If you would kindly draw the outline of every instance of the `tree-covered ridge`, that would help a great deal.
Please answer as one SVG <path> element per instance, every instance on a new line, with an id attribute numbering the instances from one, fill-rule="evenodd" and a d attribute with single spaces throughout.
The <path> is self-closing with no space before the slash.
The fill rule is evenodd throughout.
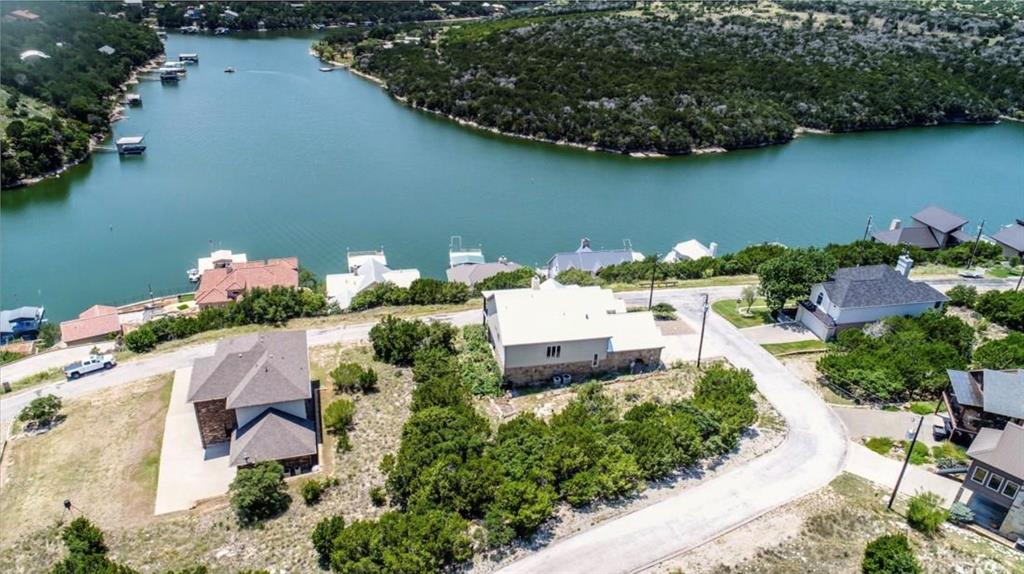
<path id="1" fill-rule="evenodd" d="M 37 2 L 4 3 L 3 32 L 0 36 L 0 82 L 12 95 L 3 105 L 3 115 L 9 120 L 1 143 L 3 158 L 3 185 L 9 185 L 23 178 L 37 176 L 84 157 L 88 152 L 88 135 L 106 132 L 109 127 L 109 116 L 115 102 L 111 99 L 135 68 L 163 52 L 163 47 L 153 30 L 127 21 L 92 11 L 84 4 Z M 57 109 L 53 118 L 32 117 L 16 94 L 29 96 Z M 10 15 L 13 10 L 27 10 L 39 18 L 27 19 Z M 47 56 L 20 58 L 26 50 L 39 50 Z M 113 55 L 98 51 L 103 45 L 115 48 Z"/>
<path id="2" fill-rule="evenodd" d="M 353 48 L 356 69 L 384 78 L 390 92 L 412 104 L 509 133 L 627 152 L 686 153 L 700 148 L 719 147 L 729 149 L 787 142 L 798 126 L 837 132 L 959 122 L 993 122 L 1001 115 L 1024 117 L 1024 80 L 1019 63 L 1024 60 L 1024 21 L 1019 7 L 971 11 L 964 17 L 955 4 L 937 4 L 925 12 L 913 4 L 760 2 L 716 4 L 665 3 L 665 11 L 625 11 L 495 20 L 421 31 L 428 40 L 417 43 L 361 43 Z"/>

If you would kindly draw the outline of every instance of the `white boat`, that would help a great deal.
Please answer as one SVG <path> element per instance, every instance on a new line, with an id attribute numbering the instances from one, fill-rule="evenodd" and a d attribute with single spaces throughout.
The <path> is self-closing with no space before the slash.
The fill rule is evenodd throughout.
<path id="1" fill-rule="evenodd" d="M 466 264 L 481 264 L 486 262 L 481 248 L 464 248 L 462 244 L 462 236 L 451 236 L 449 248 L 449 263 L 450 267 Z"/>
<path id="2" fill-rule="evenodd" d="M 190 282 L 196 283 L 200 280 L 201 276 L 199 270 L 195 268 L 187 269 L 187 277 Z"/>

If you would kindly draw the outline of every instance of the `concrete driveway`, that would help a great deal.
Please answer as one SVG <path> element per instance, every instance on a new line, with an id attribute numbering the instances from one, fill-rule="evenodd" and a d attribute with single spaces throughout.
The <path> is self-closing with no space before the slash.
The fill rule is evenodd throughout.
<path id="1" fill-rule="evenodd" d="M 902 462 L 876 453 L 861 444 L 851 441 L 847 449 L 848 454 L 845 466 L 846 471 L 890 489 L 894 487 L 899 476 Z M 909 496 L 924 491 L 934 492 L 942 498 L 948 507 L 953 503 L 961 486 L 960 482 L 938 475 L 914 465 L 909 464 L 900 487 L 900 495 Z M 960 500 L 965 503 L 969 499 L 970 491 L 965 490 Z"/>
<path id="2" fill-rule="evenodd" d="M 202 449 L 197 422 L 193 407 L 186 402 L 191 372 L 191 367 L 176 370 L 166 419 L 161 453 L 154 515 L 189 509 L 198 501 L 225 494 L 236 473 L 236 469 L 228 465 L 228 447 L 227 443 L 208 449 Z"/>
<path id="3" fill-rule="evenodd" d="M 842 420 L 846 427 L 851 440 L 857 440 L 866 437 L 886 437 L 896 440 L 908 439 L 907 431 L 913 432 L 920 416 L 909 412 L 884 411 L 870 408 L 846 407 L 834 405 L 833 409 Z M 917 440 L 929 446 L 939 444 L 932 438 L 932 425 L 942 424 L 943 419 L 936 415 L 926 415 Z"/>

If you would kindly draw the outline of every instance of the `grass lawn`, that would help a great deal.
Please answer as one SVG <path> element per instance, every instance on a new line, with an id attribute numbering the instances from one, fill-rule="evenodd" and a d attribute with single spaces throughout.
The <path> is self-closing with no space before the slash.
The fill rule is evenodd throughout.
<path id="1" fill-rule="evenodd" d="M 935 413 L 941 401 L 935 400 L 937 401 L 923 401 L 915 402 L 910 405 L 909 410 L 915 414 L 922 415 L 929 415 Z"/>
<path id="2" fill-rule="evenodd" d="M 778 356 L 794 353 L 823 351 L 827 349 L 827 345 L 820 340 L 814 339 L 815 340 L 798 341 L 782 343 L 777 343 L 763 344 L 762 347 L 773 355 Z"/>
<path id="3" fill-rule="evenodd" d="M 0 512 L 4 525 L 0 530 L 0 544 L 7 546 L 16 538 L 52 524 L 62 516 L 62 501 L 67 499 L 104 529 L 135 525 L 146 521 L 152 516 L 160 449 L 166 410 L 169 403 L 172 375 L 166 374 L 140 381 L 132 385 L 102 391 L 83 399 L 68 401 L 64 408 L 65 420 L 51 431 L 34 436 L 19 435 L 9 443 L 2 471 L 3 495 L 0 499 Z"/>
<path id="4" fill-rule="evenodd" d="M 655 281 L 655 289 L 669 289 L 740 285 L 755 284 L 759 281 L 757 275 L 737 275 L 735 276 L 721 276 L 698 279 Z M 642 281 L 634 283 L 615 283 L 607 286 L 612 290 L 616 292 L 645 290 L 650 288 L 650 281 Z"/>
<path id="5" fill-rule="evenodd" d="M 39 385 L 60 380 L 65 376 L 62 368 L 54 368 L 48 370 L 39 372 L 35 374 L 18 380 L 11 383 L 11 392 L 16 392 Z"/>
<path id="6" fill-rule="evenodd" d="M 887 455 L 891 452 L 893 445 L 893 440 L 887 437 L 871 437 L 865 441 L 865 446 L 876 453 L 883 455 Z"/>
<path id="7" fill-rule="evenodd" d="M 723 300 L 717 301 L 712 304 L 712 309 L 739 329 L 769 324 L 774 322 L 764 304 L 764 300 L 760 298 L 754 302 L 749 316 L 743 313 L 746 309 L 745 305 L 734 300 Z"/>
<path id="8" fill-rule="evenodd" d="M 5 104 L 13 92 L 7 88 L 0 88 L 0 131 L 5 130 L 12 120 L 19 119 L 26 119 L 31 117 L 42 116 L 48 118 L 54 116 L 54 109 L 50 106 L 32 97 L 21 95 L 19 108 L 28 112 L 25 118 L 17 118 L 11 115 L 9 108 Z"/>

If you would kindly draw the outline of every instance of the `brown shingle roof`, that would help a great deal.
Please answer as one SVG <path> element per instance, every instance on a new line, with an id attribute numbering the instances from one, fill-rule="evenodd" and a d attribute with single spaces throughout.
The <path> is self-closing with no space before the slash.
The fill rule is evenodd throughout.
<path id="1" fill-rule="evenodd" d="M 254 288 L 269 288 L 275 286 L 298 287 L 298 260 L 294 257 L 289 258 L 274 259 L 233 264 L 223 268 L 210 269 L 203 273 L 195 299 L 199 306 L 226 303 L 232 300 L 237 293 Z"/>
<path id="2" fill-rule="evenodd" d="M 199 359 L 194 362 L 188 396 L 189 402 L 225 399 L 227 409 L 263 405 L 311 398 L 306 335 L 305 331 L 285 331 L 246 335 L 219 342 L 214 356 Z"/>
<path id="3" fill-rule="evenodd" d="M 72 344 L 79 341 L 118 332 L 121 328 L 117 309 L 113 307 L 100 305 L 95 305 L 81 313 L 77 319 L 62 322 L 60 326 L 62 339 L 65 343 Z"/>

